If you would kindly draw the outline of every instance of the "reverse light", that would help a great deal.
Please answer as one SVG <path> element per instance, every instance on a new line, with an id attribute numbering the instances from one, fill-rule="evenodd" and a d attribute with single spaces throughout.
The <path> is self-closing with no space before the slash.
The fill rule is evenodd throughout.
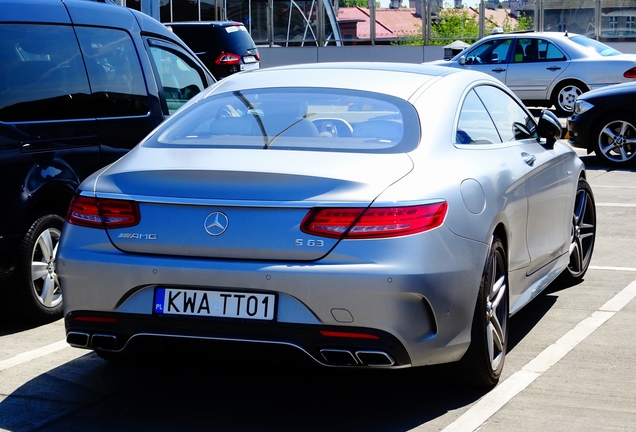
<path id="1" fill-rule="evenodd" d="M 320 335 L 327 337 L 345 338 L 360 339 L 372 339 L 377 340 L 381 338 L 376 335 L 366 333 L 352 332 L 334 331 L 330 331 L 320 330 Z"/>
<path id="2" fill-rule="evenodd" d="M 636 67 L 633 67 L 624 72 L 623 76 L 626 78 L 632 79 L 636 78 Z"/>
<path id="3" fill-rule="evenodd" d="M 138 204 L 134 201 L 110 199 L 104 199 L 75 195 L 72 200 L 65 220 L 71 224 L 95 228 L 119 228 L 130 227 L 136 225 L 140 222 L 140 215 Z"/>
<path id="4" fill-rule="evenodd" d="M 306 233 L 323 237 L 357 239 L 370 238 L 382 238 L 402 236 L 423 232 L 439 227 L 444 221 L 447 211 L 447 203 L 445 201 L 436 203 L 412 206 L 357 208 L 314 208 L 305 217 L 301 225 L 301 230 Z"/>
<path id="5" fill-rule="evenodd" d="M 222 52 L 219 56 L 214 62 L 218 65 L 232 65 L 239 64 L 241 60 L 241 56 L 231 53 Z"/>

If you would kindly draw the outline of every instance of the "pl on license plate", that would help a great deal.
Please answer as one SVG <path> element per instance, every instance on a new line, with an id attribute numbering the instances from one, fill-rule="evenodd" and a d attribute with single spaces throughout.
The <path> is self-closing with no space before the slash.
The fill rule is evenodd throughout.
<path id="1" fill-rule="evenodd" d="M 164 288 L 156 288 L 155 293 L 155 298 L 153 310 L 157 314 L 162 314 L 194 316 L 269 320 L 273 320 L 274 316 L 276 298 L 274 294 L 266 294 L 235 292 L 211 291 Z"/>

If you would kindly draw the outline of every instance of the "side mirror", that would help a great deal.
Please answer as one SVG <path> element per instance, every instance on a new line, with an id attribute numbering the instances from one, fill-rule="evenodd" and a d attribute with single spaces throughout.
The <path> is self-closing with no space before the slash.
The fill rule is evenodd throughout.
<path id="1" fill-rule="evenodd" d="M 562 137 L 562 127 L 556 115 L 547 109 L 542 110 L 538 120 L 538 124 L 537 131 L 539 136 L 546 139 L 546 144 L 551 148 L 553 148 L 556 141 Z"/>
<path id="2" fill-rule="evenodd" d="M 497 63 L 499 62 L 499 58 L 498 53 L 492 53 L 491 58 L 491 62 L 493 63 Z"/>
<path id="3" fill-rule="evenodd" d="M 461 66 L 462 64 L 462 66 L 466 64 L 466 58 L 463 54 L 459 59 L 459 61 L 458 61 Z"/>

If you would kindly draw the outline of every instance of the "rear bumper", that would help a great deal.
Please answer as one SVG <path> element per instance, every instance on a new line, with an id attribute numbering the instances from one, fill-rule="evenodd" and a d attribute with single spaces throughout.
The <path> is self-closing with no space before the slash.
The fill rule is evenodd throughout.
<path id="1" fill-rule="evenodd" d="M 178 317 L 149 317 L 145 315 L 128 315 L 76 311 L 65 316 L 67 342 L 74 347 L 92 349 L 116 353 L 135 348 L 135 344 L 142 344 L 147 349 L 166 352 L 166 347 L 174 347 L 178 345 L 175 341 L 185 339 L 201 342 L 208 342 L 222 352 L 227 342 L 239 342 L 245 345 L 252 343 L 264 344 L 278 348 L 283 352 L 284 348 L 291 347 L 305 354 L 323 366 L 378 367 L 398 368 L 412 365 L 410 359 L 403 345 L 393 335 L 377 330 L 352 327 L 346 327 L 345 332 L 356 332 L 374 336 L 374 339 L 363 339 L 323 336 L 320 331 L 344 331 L 341 327 L 334 326 L 298 325 L 279 323 L 239 323 L 222 320 L 197 319 Z"/>
<path id="2" fill-rule="evenodd" d="M 333 350 L 326 355 L 336 358 L 354 357 L 353 366 L 365 365 L 360 355 L 387 362 L 386 367 L 418 366 L 452 362 L 460 359 L 468 348 L 473 315 L 488 245 L 458 237 L 443 226 L 419 236 L 407 236 L 397 242 L 371 248 L 363 241 L 342 242 L 326 259 L 308 262 L 244 261 L 124 253 L 114 248 L 104 231 L 67 225 L 59 247 L 56 267 L 64 292 L 64 306 L 69 342 L 75 346 L 92 349 L 105 349 L 104 342 L 112 352 L 127 349 L 130 342 L 139 339 L 172 338 L 220 341 L 253 342 L 281 346 L 293 346 L 322 364 L 330 364 L 322 350 Z M 276 315 L 273 321 L 247 320 L 210 317 L 165 316 L 153 312 L 156 288 L 168 287 L 215 291 L 276 294 Z M 324 338 L 317 330 L 370 333 L 379 337 L 371 340 Z M 79 315 L 117 318 L 116 322 L 110 325 L 89 320 L 76 320 Z"/>

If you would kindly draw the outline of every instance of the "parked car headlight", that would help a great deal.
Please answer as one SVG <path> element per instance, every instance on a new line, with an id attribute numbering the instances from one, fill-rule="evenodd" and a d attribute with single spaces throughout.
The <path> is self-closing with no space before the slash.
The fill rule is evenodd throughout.
<path id="1" fill-rule="evenodd" d="M 574 113 L 579 114 L 581 114 L 587 111 L 592 108 L 593 108 L 594 105 L 584 100 L 576 100 L 574 106 Z"/>

